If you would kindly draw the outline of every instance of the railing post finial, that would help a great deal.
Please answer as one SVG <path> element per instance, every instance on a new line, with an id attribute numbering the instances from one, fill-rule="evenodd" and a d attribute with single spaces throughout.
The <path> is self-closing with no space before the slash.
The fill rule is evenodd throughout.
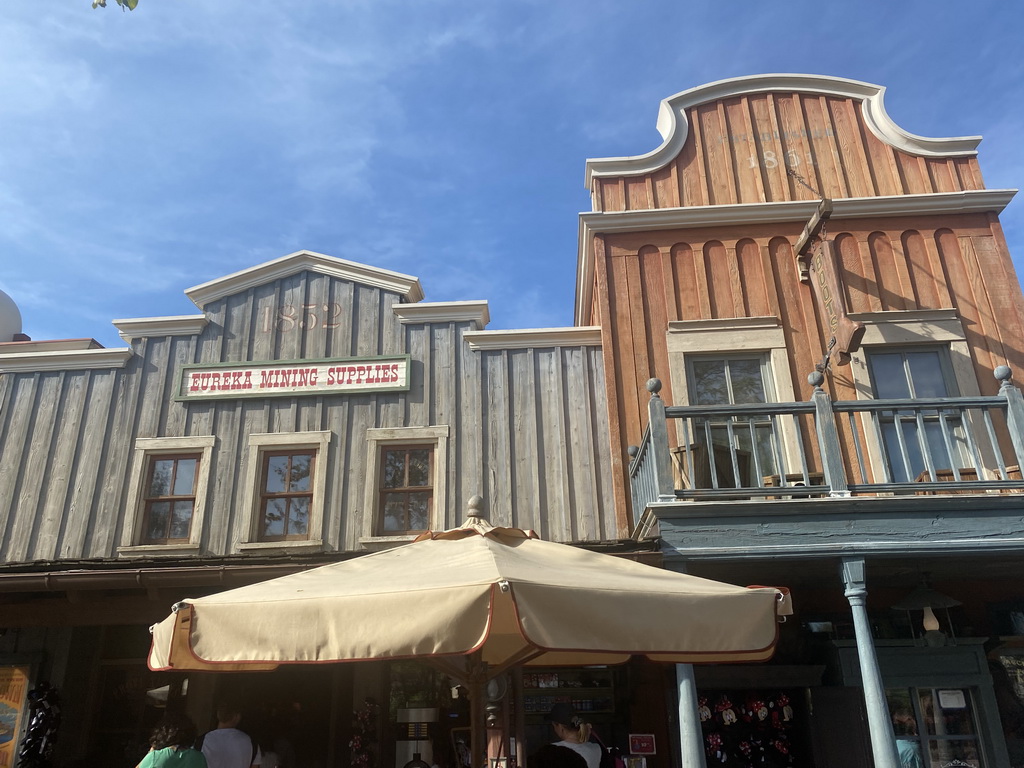
<path id="1" fill-rule="evenodd" d="M 1011 386 L 1012 386 L 1012 371 L 1008 365 L 999 365 L 994 370 L 994 377 L 1001 382 L 1000 389 Z"/>
<path id="2" fill-rule="evenodd" d="M 662 383 L 660 379 L 656 378 L 650 378 L 646 383 L 646 388 L 651 394 L 653 399 L 660 397 L 659 393 L 662 387 Z"/>
<path id="3" fill-rule="evenodd" d="M 825 380 L 823 373 L 817 370 L 815 370 L 807 376 L 808 383 L 813 387 L 815 391 L 821 391 L 821 386 Z"/>

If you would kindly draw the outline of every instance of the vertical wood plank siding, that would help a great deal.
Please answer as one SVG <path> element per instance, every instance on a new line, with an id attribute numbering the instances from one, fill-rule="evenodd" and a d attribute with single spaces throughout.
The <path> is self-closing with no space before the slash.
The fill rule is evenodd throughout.
<path id="1" fill-rule="evenodd" d="M 691 206 L 817 199 L 815 195 L 786 174 L 790 167 L 824 195 L 833 198 L 952 192 L 984 188 L 977 158 L 920 158 L 895 149 L 880 141 L 863 123 L 860 101 L 846 98 L 795 93 L 757 93 L 694 106 L 687 111 L 689 133 L 680 154 L 665 167 L 645 176 L 597 178 L 594 198 L 605 212 Z"/>
<path id="2" fill-rule="evenodd" d="M 790 244 L 800 235 L 800 224 L 732 226 L 730 240 L 722 240 L 723 228 L 605 235 L 605 263 L 596 269 L 607 283 L 609 313 L 605 338 L 605 360 L 614 367 L 607 375 L 620 386 L 616 420 L 622 430 L 612 435 L 613 450 L 625 455 L 628 445 L 638 443 L 646 420 L 647 378 L 660 377 L 666 402 L 683 403 L 683 393 L 672 393 L 666 337 L 668 321 L 776 315 L 786 336 L 791 377 L 800 399 L 809 393 L 800 389 L 824 352 L 825 338 L 811 286 L 799 282 Z M 972 351 L 979 385 L 983 394 L 995 394 L 998 387 L 990 371 L 1004 363 L 1019 371 L 1024 367 L 1022 312 L 1017 280 L 985 214 L 962 214 L 956 218 L 956 233 L 945 227 L 950 217 L 930 216 L 898 217 L 858 221 L 856 230 L 835 231 L 850 222 L 832 222 L 845 274 L 848 306 L 855 312 L 910 309 L 957 309 Z M 832 395 L 839 400 L 858 398 L 847 368 L 838 367 L 832 379 Z M 651 257 L 661 248 L 674 255 L 667 263 Z"/>
<path id="3" fill-rule="evenodd" d="M 5 561 L 115 557 L 120 538 L 136 438 L 216 435 L 201 554 L 214 556 L 235 553 L 247 522 L 244 499 L 249 436 L 256 433 L 330 430 L 334 436 L 318 467 L 328 475 L 322 536 L 328 549 L 356 551 L 363 533 L 364 499 L 368 428 L 449 425 L 446 528 L 462 521 L 471 495 L 483 494 L 492 523 L 532 528 L 560 541 L 596 541 L 619 537 L 611 491 L 605 379 L 600 346 L 472 351 L 461 334 L 473 328 L 470 321 L 402 324 L 392 310 L 399 295 L 308 271 L 213 302 L 205 308 L 211 321 L 199 337 L 152 337 L 133 341 L 134 354 L 124 369 L 0 374 L 0 556 Z M 412 389 L 408 392 L 185 402 L 174 402 L 181 364 L 398 354 L 412 355 Z M 299 329 L 274 317 L 281 304 L 341 307 L 314 328 Z"/>
<path id="4" fill-rule="evenodd" d="M 660 378 L 666 403 L 685 403 L 684 393 L 672 393 L 666 334 L 669 321 L 777 316 L 786 340 L 790 373 L 798 399 L 808 396 L 804 382 L 824 353 L 826 337 L 810 286 L 799 282 L 792 250 L 804 223 L 721 224 L 685 229 L 605 233 L 596 221 L 593 236 L 594 281 L 591 317 L 602 323 L 613 457 L 625 457 L 628 445 L 639 443 L 646 420 L 647 378 Z M 976 157 L 915 157 L 882 141 L 866 126 L 858 99 L 815 93 L 768 92 L 723 98 L 687 108 L 687 136 L 677 156 L 659 170 L 627 176 L 595 176 L 592 185 L 596 212 L 816 200 L 820 195 L 832 198 L 915 195 L 985 189 Z M 950 215 L 902 215 L 829 221 L 828 236 L 834 240 L 845 278 L 848 307 L 853 312 L 954 308 L 961 318 L 982 393 L 994 394 L 998 388 L 991 369 L 1004 363 L 1019 371 L 1024 366 L 1022 304 L 1017 279 L 995 214 L 967 213 Z M 836 399 L 857 399 L 849 369 L 838 367 L 830 382 Z M 615 464 L 614 495 L 620 510 L 629 507 L 625 464 Z"/>

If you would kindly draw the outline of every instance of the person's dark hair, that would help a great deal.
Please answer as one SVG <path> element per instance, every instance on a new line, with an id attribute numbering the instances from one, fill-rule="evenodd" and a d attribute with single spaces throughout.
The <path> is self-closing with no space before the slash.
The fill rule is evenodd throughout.
<path id="1" fill-rule="evenodd" d="M 545 720 L 564 728 L 576 734 L 577 740 L 581 743 L 589 741 L 592 731 L 592 725 L 586 722 L 578 715 L 570 704 L 564 702 L 560 702 L 555 704 L 545 716 Z"/>
<path id="2" fill-rule="evenodd" d="M 570 748 L 553 744 L 547 744 L 538 749 L 529 759 L 529 768 L 586 768 L 587 764 L 586 760 L 582 755 Z"/>
<path id="3" fill-rule="evenodd" d="M 570 704 L 563 702 L 557 702 L 552 708 L 544 717 L 545 720 L 570 728 L 575 729 L 579 728 L 582 721 Z"/>
<path id="4" fill-rule="evenodd" d="M 196 739 L 196 727 L 189 718 L 180 713 L 168 712 L 153 730 L 150 739 L 150 745 L 155 749 L 163 749 L 170 746 L 185 747 L 191 747 Z"/>
<path id="5" fill-rule="evenodd" d="M 222 700 L 217 704 L 216 711 L 216 716 L 219 722 L 226 722 L 241 714 L 241 710 L 238 702 L 231 700 Z"/>

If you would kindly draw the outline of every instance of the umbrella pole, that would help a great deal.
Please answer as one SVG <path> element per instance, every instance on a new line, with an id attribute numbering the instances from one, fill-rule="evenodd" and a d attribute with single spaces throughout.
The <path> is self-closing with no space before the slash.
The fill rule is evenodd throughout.
<path id="1" fill-rule="evenodd" d="M 481 658 L 482 654 L 478 651 L 469 657 L 469 673 L 468 677 L 469 691 L 471 735 L 471 755 L 472 763 L 470 768 L 486 768 L 486 757 L 485 707 L 487 676 L 487 665 Z"/>

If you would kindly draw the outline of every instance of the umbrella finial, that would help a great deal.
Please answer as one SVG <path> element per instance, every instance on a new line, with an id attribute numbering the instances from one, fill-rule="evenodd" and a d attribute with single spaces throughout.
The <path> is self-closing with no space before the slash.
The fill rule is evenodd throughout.
<path id="1" fill-rule="evenodd" d="M 467 522 L 475 518 L 478 519 L 486 519 L 482 511 L 483 498 L 479 495 L 473 495 L 468 502 Z"/>

